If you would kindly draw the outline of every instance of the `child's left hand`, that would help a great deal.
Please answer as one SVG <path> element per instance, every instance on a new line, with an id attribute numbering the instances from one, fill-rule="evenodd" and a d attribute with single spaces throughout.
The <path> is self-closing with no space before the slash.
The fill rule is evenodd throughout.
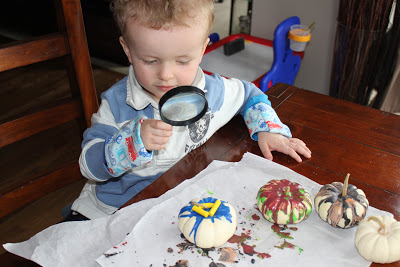
<path id="1" fill-rule="evenodd" d="M 295 159 L 298 162 L 303 162 L 299 154 L 307 158 L 311 158 L 311 152 L 303 141 L 297 138 L 288 138 L 280 134 L 267 132 L 258 132 L 258 143 L 261 150 L 265 158 L 270 160 L 274 159 L 273 158 L 271 151 L 277 151 L 288 155 Z"/>

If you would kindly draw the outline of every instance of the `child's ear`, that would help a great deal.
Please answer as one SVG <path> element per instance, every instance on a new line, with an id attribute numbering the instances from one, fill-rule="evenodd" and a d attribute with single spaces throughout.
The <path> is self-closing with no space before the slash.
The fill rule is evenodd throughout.
<path id="1" fill-rule="evenodd" d="M 207 38 L 203 46 L 202 52 L 202 56 L 203 56 L 208 45 L 210 41 L 210 38 Z"/>
<path id="2" fill-rule="evenodd" d="M 132 64 L 130 51 L 129 48 L 129 47 L 121 35 L 119 38 L 119 41 L 130 63 Z"/>

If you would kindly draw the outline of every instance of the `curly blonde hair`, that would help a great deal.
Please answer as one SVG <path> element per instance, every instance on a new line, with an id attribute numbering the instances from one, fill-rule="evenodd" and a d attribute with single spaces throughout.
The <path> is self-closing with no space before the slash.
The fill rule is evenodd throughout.
<path id="1" fill-rule="evenodd" d="M 121 34 L 125 35 L 126 25 L 128 21 L 136 21 L 147 27 L 155 29 L 168 28 L 172 26 L 188 26 L 188 21 L 198 16 L 201 23 L 206 22 L 208 27 L 207 36 L 209 35 L 211 30 L 214 19 L 214 0 L 113 0 L 110 5 L 111 10 Z"/>

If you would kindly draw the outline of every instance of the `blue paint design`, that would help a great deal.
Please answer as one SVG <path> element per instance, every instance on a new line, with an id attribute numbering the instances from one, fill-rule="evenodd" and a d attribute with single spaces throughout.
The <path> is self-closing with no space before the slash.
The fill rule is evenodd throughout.
<path id="1" fill-rule="evenodd" d="M 213 224 L 214 223 L 216 219 L 221 220 L 223 216 L 228 221 L 232 224 L 232 214 L 231 214 L 229 206 L 225 205 L 228 202 L 220 200 L 221 204 L 214 215 L 215 216 L 209 216 L 206 218 L 196 212 L 192 210 L 193 204 L 190 203 L 182 208 L 179 214 L 179 218 L 182 217 L 195 217 L 196 221 L 189 235 L 190 237 L 194 232 L 194 239 L 196 245 L 196 241 L 197 231 L 199 226 L 202 222 L 204 220 L 211 220 Z M 215 203 L 217 199 L 216 198 L 208 197 L 209 198 L 204 198 L 197 202 L 200 203 Z M 208 211 L 212 208 L 206 208 L 203 210 Z M 187 214 L 182 214 L 186 212 L 190 212 Z"/>

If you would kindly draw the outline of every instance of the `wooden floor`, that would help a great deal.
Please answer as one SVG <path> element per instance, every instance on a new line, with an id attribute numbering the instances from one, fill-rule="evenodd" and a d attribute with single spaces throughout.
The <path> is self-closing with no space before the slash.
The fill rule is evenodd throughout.
<path id="1" fill-rule="evenodd" d="M 59 127 L 34 136 L 25 141 L 7 146 L 0 150 L 0 191 L 16 180 L 41 172 L 46 166 L 59 164 L 66 160 L 79 157 L 81 140 L 78 132 L 78 123 L 75 124 L 66 124 Z M 50 62 L 35 64 L 34 65 L 0 73 L 0 121 L 5 120 L 19 114 L 30 110 L 44 103 L 50 103 L 53 98 L 63 98 L 68 92 L 68 83 L 66 74 L 59 59 Z M 39 199 L 20 210 L 0 219 L 0 244 L 24 241 L 44 229 L 63 220 L 61 213 L 63 208 L 77 197 L 86 180 L 81 180 Z M 98 67 L 93 65 L 95 83 L 98 94 L 109 88 L 113 84 L 126 75 Z M 1 246 L 0 254 L 5 251 Z"/>

